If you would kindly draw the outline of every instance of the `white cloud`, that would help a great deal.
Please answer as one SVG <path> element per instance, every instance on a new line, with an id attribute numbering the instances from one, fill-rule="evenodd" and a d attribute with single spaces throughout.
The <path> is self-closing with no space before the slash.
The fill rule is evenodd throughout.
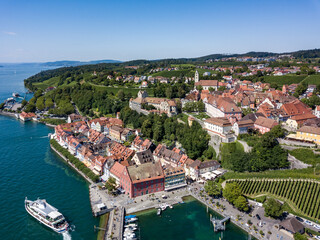
<path id="1" fill-rule="evenodd" d="M 3 31 L 4 34 L 13 36 L 18 34 L 14 32 Z"/>

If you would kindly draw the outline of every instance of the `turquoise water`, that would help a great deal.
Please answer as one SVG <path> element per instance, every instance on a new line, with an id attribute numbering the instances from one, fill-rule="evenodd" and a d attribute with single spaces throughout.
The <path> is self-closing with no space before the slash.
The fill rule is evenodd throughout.
<path id="1" fill-rule="evenodd" d="M 206 208 L 204 205 L 192 198 L 191 200 L 186 202 L 185 204 L 175 205 L 173 209 L 169 209 L 169 208 L 162 212 L 161 216 L 157 216 L 155 209 L 146 211 L 138 214 L 138 224 L 140 228 L 140 235 L 142 240 L 164 240 L 162 239 L 171 240 L 209 240 L 207 239 L 218 240 L 220 236 L 222 240 L 244 240 L 248 239 L 248 234 L 244 231 L 235 225 L 227 222 L 227 230 L 222 233 L 222 232 L 215 233 L 212 225 L 210 221 L 210 214 L 220 218 L 216 213 L 210 210 L 207 214 Z"/>
<path id="2" fill-rule="evenodd" d="M 96 239 L 96 234 L 92 227 L 99 224 L 99 219 L 93 217 L 91 213 L 87 183 L 76 173 L 71 169 L 50 150 L 48 135 L 54 130 L 44 125 L 30 122 L 23 123 L 11 117 L 0 116 L 0 166 L 1 170 L 0 177 L 0 239 L 26 239 L 39 240 L 62 239 L 62 236 L 43 226 L 30 216 L 26 212 L 24 208 L 24 199 L 27 195 L 28 199 L 45 198 L 50 203 L 62 212 L 74 227 L 75 230 L 71 233 L 72 239 Z M 12 65 L 8 67 L 0 68 L 0 100 L 10 97 L 13 91 L 24 92 L 23 79 L 43 69 L 44 68 L 34 65 L 16 66 Z"/>

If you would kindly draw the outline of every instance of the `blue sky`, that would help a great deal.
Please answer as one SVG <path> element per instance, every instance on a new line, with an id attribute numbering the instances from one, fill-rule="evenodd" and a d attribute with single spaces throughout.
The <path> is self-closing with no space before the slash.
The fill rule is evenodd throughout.
<path id="1" fill-rule="evenodd" d="M 0 62 L 38 62 L 62 60 L 80 60 L 115 59 L 120 60 L 194 57 L 217 53 L 242 53 L 250 51 L 266 51 L 281 52 L 320 47 L 320 0 L 267 0 L 219 0 L 178 0 L 174 1 L 138 0 L 133 1 L 123 0 L 93 0 L 89 1 L 79 0 L 19 0 L 0 0 Z"/>

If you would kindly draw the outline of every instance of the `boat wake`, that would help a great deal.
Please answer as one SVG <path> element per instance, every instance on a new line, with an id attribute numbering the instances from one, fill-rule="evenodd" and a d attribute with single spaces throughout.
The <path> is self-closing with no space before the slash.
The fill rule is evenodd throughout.
<path id="1" fill-rule="evenodd" d="M 41 136 L 43 137 L 38 137 L 41 138 L 48 138 L 48 136 Z"/>
<path id="2" fill-rule="evenodd" d="M 63 234 L 62 232 L 63 239 L 66 240 L 71 240 L 72 239 L 70 233 L 68 232 L 64 232 Z"/>

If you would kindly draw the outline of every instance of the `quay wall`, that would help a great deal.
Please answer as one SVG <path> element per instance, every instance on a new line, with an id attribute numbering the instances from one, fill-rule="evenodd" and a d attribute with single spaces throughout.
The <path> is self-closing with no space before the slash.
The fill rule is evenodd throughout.
<path id="1" fill-rule="evenodd" d="M 252 236 L 257 239 L 263 239 L 262 237 L 257 234 L 253 234 L 253 233 L 248 231 L 243 225 L 236 221 L 235 221 L 229 216 L 221 212 L 219 212 L 206 202 L 194 193 L 190 192 L 190 195 L 196 199 L 209 208 L 218 214 L 224 217 L 230 217 L 230 221 L 234 224 L 236 225 Z"/>
<path id="2" fill-rule="evenodd" d="M 50 144 L 51 149 L 57 154 L 64 160 L 68 163 L 68 165 L 72 167 L 75 171 L 79 173 L 85 180 L 91 184 L 93 184 L 93 181 L 89 178 L 83 173 L 79 170 L 66 158 L 57 150 L 51 145 L 53 144 Z"/>

